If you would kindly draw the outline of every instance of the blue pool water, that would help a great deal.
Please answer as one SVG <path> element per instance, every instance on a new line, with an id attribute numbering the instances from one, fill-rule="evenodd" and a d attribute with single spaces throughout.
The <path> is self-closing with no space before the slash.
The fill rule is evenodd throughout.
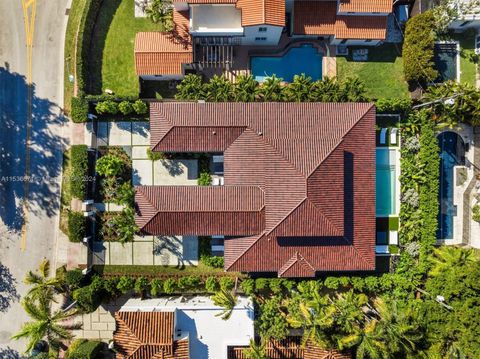
<path id="1" fill-rule="evenodd" d="M 439 202 L 440 208 L 439 212 L 437 238 L 440 239 L 453 239 L 453 218 L 456 214 L 456 208 L 453 202 L 454 186 L 454 166 L 459 165 L 464 165 L 464 146 L 463 141 L 455 132 L 443 132 L 438 137 L 438 142 L 440 149 L 440 179 Z"/>
<path id="2" fill-rule="evenodd" d="M 282 79 L 287 82 L 292 82 L 295 75 L 305 74 L 307 76 L 311 77 L 314 82 L 322 78 L 322 55 L 318 53 L 317 49 L 310 45 L 303 45 L 299 47 L 292 48 L 282 56 L 257 56 L 251 57 L 251 71 L 256 80 L 261 82 L 266 77 L 274 75 Z"/>
<path id="3" fill-rule="evenodd" d="M 395 157 L 396 153 L 395 150 L 381 149 L 377 149 L 376 152 L 376 216 L 387 216 L 396 214 L 396 203 L 395 198 L 396 193 L 395 168 Z"/>

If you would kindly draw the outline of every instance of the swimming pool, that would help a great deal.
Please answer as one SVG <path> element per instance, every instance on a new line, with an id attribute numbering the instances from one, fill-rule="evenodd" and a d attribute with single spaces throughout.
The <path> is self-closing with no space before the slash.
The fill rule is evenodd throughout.
<path id="1" fill-rule="evenodd" d="M 457 68 L 459 59 L 458 48 L 457 43 L 436 43 L 434 47 L 434 59 L 435 67 L 438 72 L 438 76 L 435 82 L 438 83 L 442 83 L 449 80 L 458 80 L 458 70 Z"/>
<path id="2" fill-rule="evenodd" d="M 437 239 L 452 239 L 454 230 L 454 217 L 456 214 L 456 207 L 453 200 L 454 190 L 454 167 L 458 165 L 465 165 L 465 154 L 463 141 L 460 136 L 453 132 L 448 131 L 440 134 L 437 139 L 440 149 L 440 180 L 439 201 L 440 211 L 439 209 Z"/>
<path id="3" fill-rule="evenodd" d="M 376 153 L 376 215 L 384 217 L 396 214 L 396 169 L 395 165 L 396 161 L 396 150 L 393 150 L 381 148 L 377 148 Z"/>
<path id="4" fill-rule="evenodd" d="M 252 56 L 250 60 L 251 62 L 251 71 L 256 80 L 261 82 L 267 77 L 274 75 L 282 79 L 287 82 L 292 82 L 295 75 L 305 74 L 307 76 L 311 77 L 314 82 L 322 78 L 322 55 L 318 53 L 317 49 L 310 45 L 306 44 L 299 47 L 290 48 L 283 56 Z"/>

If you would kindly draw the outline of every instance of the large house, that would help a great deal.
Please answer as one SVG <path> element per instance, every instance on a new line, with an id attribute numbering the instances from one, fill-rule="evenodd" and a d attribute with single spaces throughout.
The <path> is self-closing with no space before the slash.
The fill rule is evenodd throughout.
<path id="1" fill-rule="evenodd" d="M 373 104 L 363 103 L 156 103 L 150 105 L 151 147 L 153 151 L 187 153 L 208 153 L 223 157 L 223 185 L 201 186 L 140 186 L 136 188 L 137 224 L 144 234 L 163 236 L 175 235 L 224 236 L 225 270 L 258 273 L 274 273 L 280 277 L 314 277 L 318 272 L 365 271 L 375 270 L 375 110 Z"/>
<path id="2" fill-rule="evenodd" d="M 135 42 L 135 58 L 137 74 L 143 79 L 178 79 L 184 77 L 185 73 L 214 58 L 216 62 L 226 64 L 231 63 L 238 46 L 279 46 L 283 37 L 294 41 L 300 39 L 320 40 L 326 44 L 335 45 L 376 45 L 386 39 L 388 26 L 387 18 L 393 9 L 393 0 L 175 0 L 173 13 L 174 29 L 169 33 L 150 32 L 146 33 L 138 33 Z"/>

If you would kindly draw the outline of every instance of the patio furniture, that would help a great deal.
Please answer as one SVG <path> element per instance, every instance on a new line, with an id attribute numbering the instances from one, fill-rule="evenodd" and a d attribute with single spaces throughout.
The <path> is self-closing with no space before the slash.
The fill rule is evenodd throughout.
<path id="1" fill-rule="evenodd" d="M 220 184 L 220 178 L 218 177 L 213 177 L 212 180 L 212 185 L 215 186 L 219 186 Z"/>
<path id="2" fill-rule="evenodd" d="M 395 145 L 397 144 L 397 136 L 398 128 L 392 128 L 390 132 L 390 144 Z"/>
<path id="3" fill-rule="evenodd" d="M 380 132 L 380 144 L 385 145 L 386 143 L 386 138 L 387 128 L 382 128 Z"/>

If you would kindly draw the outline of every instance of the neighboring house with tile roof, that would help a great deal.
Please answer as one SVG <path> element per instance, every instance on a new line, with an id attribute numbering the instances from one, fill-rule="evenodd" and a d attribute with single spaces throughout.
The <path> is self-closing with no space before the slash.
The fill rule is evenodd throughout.
<path id="1" fill-rule="evenodd" d="M 174 28 L 173 33 L 139 33 L 135 41 L 135 61 L 137 74 L 144 79 L 180 79 L 190 70 L 200 70 L 209 64 L 227 66 L 232 65 L 235 55 L 235 46 L 277 46 L 283 36 L 287 36 L 317 39 L 321 37 L 328 43 L 336 45 L 376 45 L 386 38 L 387 26 L 387 16 L 392 12 L 393 0 L 173 0 L 174 10 L 173 14 Z"/>
<path id="2" fill-rule="evenodd" d="M 272 271 L 280 277 L 313 277 L 319 272 L 356 271 L 370 271 L 375 269 L 375 110 L 373 104 L 363 103 L 156 103 L 150 105 L 151 147 L 153 151 L 174 152 L 221 153 L 224 157 L 224 186 L 194 187 L 169 186 L 163 187 L 140 186 L 136 188 L 137 224 L 143 233 L 153 235 L 225 235 L 225 269 L 231 271 L 262 273 Z"/>
<path id="3" fill-rule="evenodd" d="M 334 45 L 376 45 L 387 38 L 387 17 L 393 10 L 393 0 L 327 0 L 319 1 L 299 0 L 294 2 L 293 11 L 293 35 L 301 37 L 308 36 L 315 37 L 322 36 L 330 43 Z"/>
<path id="4" fill-rule="evenodd" d="M 231 318 L 226 321 L 217 316 L 223 309 L 215 305 L 209 297 L 166 297 L 143 300 L 139 298 L 129 298 L 114 315 L 116 328 L 113 334 L 113 340 L 117 359 L 228 359 L 228 348 L 248 346 L 249 342 L 254 336 L 254 314 L 252 302 L 249 298 L 241 296 L 237 298 L 237 303 L 233 310 Z"/>

